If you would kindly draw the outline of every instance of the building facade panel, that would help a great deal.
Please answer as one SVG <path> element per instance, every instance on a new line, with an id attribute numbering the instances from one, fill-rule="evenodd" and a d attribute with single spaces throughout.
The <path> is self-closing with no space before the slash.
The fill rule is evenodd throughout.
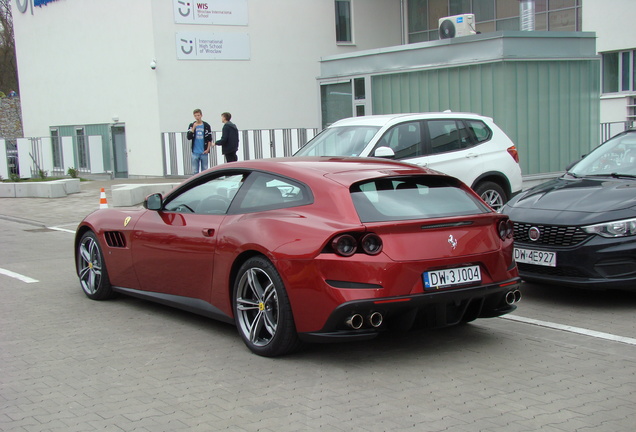
<path id="1" fill-rule="evenodd" d="M 522 170 L 524 174 L 562 171 L 569 163 L 577 159 L 598 144 L 599 128 L 599 88 L 598 84 L 599 62 L 595 59 L 568 61 L 503 61 L 456 67 L 400 73 L 376 75 L 372 78 L 373 106 L 374 114 L 409 112 L 443 111 L 472 112 L 492 117 L 517 145 L 520 155 Z"/>

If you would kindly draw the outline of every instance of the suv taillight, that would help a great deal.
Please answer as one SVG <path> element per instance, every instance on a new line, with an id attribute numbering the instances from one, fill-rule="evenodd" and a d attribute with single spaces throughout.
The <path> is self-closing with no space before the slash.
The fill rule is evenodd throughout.
<path id="1" fill-rule="evenodd" d="M 519 163 L 519 159 L 518 152 L 515 146 L 510 146 L 512 147 L 507 148 L 508 153 L 512 156 L 516 163 Z"/>

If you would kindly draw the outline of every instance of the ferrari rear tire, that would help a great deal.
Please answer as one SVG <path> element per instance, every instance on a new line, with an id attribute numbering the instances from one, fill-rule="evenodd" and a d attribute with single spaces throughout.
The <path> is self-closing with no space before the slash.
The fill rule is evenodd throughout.
<path id="1" fill-rule="evenodd" d="M 81 238 L 78 246 L 77 257 L 77 270 L 79 277 L 81 286 L 86 296 L 94 300 L 103 300 L 113 298 L 115 294 L 110 283 L 102 251 L 95 234 L 91 231 L 87 231 Z"/>
<path id="2" fill-rule="evenodd" d="M 267 357 L 273 357 L 291 353 L 299 348 L 301 344 L 296 331 L 291 308 L 281 277 L 271 262 L 261 255 L 249 259 L 242 265 L 238 273 L 233 292 L 235 322 L 241 336 L 248 348 L 256 354 Z"/>

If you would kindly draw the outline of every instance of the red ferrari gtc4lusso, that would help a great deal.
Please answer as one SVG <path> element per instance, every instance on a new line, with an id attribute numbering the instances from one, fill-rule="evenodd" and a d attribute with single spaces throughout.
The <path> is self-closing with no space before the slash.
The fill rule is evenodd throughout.
<path id="1" fill-rule="evenodd" d="M 292 158 L 257 160 L 223 164 L 192 177 L 164 196 L 151 194 L 140 208 L 100 209 L 87 216 L 78 227 L 75 242 L 76 266 L 82 289 L 91 300 L 109 299 L 119 293 L 155 301 L 235 324 L 247 347 L 258 355 L 275 356 L 295 351 L 304 341 L 334 341 L 372 338 L 385 329 L 400 329 L 442 327 L 481 318 L 499 316 L 514 310 L 520 297 L 518 272 L 513 258 L 512 225 L 507 216 L 494 212 L 468 187 L 455 178 L 409 164 L 381 159 L 349 158 Z"/>

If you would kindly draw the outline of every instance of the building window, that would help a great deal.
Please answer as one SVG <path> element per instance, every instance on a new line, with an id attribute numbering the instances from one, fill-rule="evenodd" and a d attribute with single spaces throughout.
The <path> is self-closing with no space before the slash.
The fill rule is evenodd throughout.
<path id="1" fill-rule="evenodd" d="M 351 4 L 350 0 L 336 0 L 335 3 L 336 35 L 336 41 L 339 43 L 353 43 L 352 35 Z"/>
<path id="2" fill-rule="evenodd" d="M 51 128 L 50 131 L 51 140 L 53 157 L 53 162 L 54 170 L 59 171 L 64 171 L 63 163 L 62 158 L 62 150 L 61 139 L 59 135 L 59 130 L 56 128 Z"/>
<path id="3" fill-rule="evenodd" d="M 75 130 L 75 134 L 77 150 L 78 163 L 79 171 L 90 171 L 89 159 L 88 146 L 88 141 L 83 127 L 77 127 Z"/>
<path id="4" fill-rule="evenodd" d="M 365 78 L 355 78 L 354 81 L 354 98 L 357 100 L 362 100 L 366 99 L 366 97 Z"/>
<path id="5" fill-rule="evenodd" d="M 321 103 L 322 127 L 324 128 L 336 121 L 345 118 L 353 116 L 352 95 L 352 84 L 350 80 L 331 84 L 323 84 L 320 86 L 321 94 Z"/>
<path id="6" fill-rule="evenodd" d="M 630 50 L 628 51 L 602 53 L 602 93 L 632 92 L 636 92 L 636 50 Z"/>
<path id="7" fill-rule="evenodd" d="M 503 30 L 520 31 L 520 5 L 519 0 L 407 0 L 407 37 L 408 43 L 413 43 L 439 39 L 438 26 L 438 20 L 443 17 L 471 13 L 475 14 L 476 30 L 482 33 Z M 582 0 L 535 0 L 535 31 L 581 31 L 581 6 Z"/>

